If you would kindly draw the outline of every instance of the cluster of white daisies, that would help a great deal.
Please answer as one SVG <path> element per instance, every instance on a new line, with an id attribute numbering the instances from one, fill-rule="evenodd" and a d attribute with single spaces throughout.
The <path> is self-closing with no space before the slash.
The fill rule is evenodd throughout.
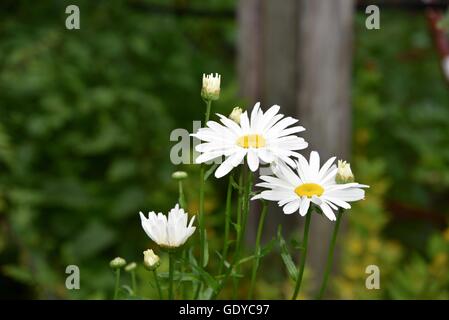
<path id="1" fill-rule="evenodd" d="M 337 158 L 331 157 L 321 167 L 319 152 L 311 151 L 309 161 L 297 151 L 307 148 L 308 142 L 296 135 L 306 129 L 298 124 L 298 120 L 279 113 L 281 107 L 274 105 L 264 113 L 257 102 L 250 115 L 239 108 L 234 109 L 229 117 L 218 114 L 220 122 L 209 121 L 193 135 L 203 142 L 195 147 L 200 154 L 196 159 L 196 163 L 205 163 L 220 158 L 224 160 L 215 171 L 215 177 L 219 178 L 224 176 L 244 162 L 253 173 L 262 165 L 270 165 L 274 174 L 260 176 L 261 182 L 255 185 L 265 189 L 251 199 L 263 199 L 277 202 L 285 214 L 297 212 L 302 216 L 307 215 L 312 204 L 318 207 L 332 221 L 336 220 L 335 212 L 340 208 L 347 209 L 351 207 L 349 202 L 364 199 L 364 190 L 367 186 L 353 182 L 353 176 L 349 164 L 343 161 L 338 161 L 338 166 L 334 163 Z M 188 224 L 188 214 L 177 205 L 168 213 L 168 218 L 161 213 L 150 212 L 147 218 L 140 212 L 142 226 L 148 236 L 162 247 L 174 248 L 183 245 L 195 230 L 192 218 Z M 215 82 L 206 77 L 206 87 L 203 80 L 203 90 L 207 89 L 214 94 L 219 94 L 219 78 Z"/>
<path id="2" fill-rule="evenodd" d="M 296 125 L 298 120 L 279 113 L 281 107 L 274 105 L 264 113 L 260 108 L 260 104 L 256 103 L 249 117 L 246 111 L 241 114 L 240 119 L 231 120 L 223 115 L 218 115 L 221 123 L 213 121 L 207 122 L 206 127 L 199 130 L 194 136 L 202 141 L 195 149 L 202 154 L 196 159 L 198 164 L 219 158 L 225 158 L 215 172 L 217 178 L 221 178 L 243 162 L 247 163 L 250 170 L 254 172 L 259 169 L 260 164 L 269 164 L 273 170 L 274 175 L 264 175 L 259 178 L 264 181 L 256 185 L 266 189 L 251 199 L 263 199 L 271 201 L 276 201 L 286 214 L 297 212 L 302 216 L 306 215 L 312 202 L 319 207 L 324 214 L 332 221 L 336 220 L 335 212 L 340 207 L 346 209 L 350 208 L 349 202 L 360 200 L 364 198 L 364 189 L 368 186 L 352 182 L 353 176 L 349 164 L 343 161 L 338 161 L 338 167 L 334 164 L 336 157 L 329 158 L 320 168 L 320 157 L 317 151 L 311 151 L 309 161 L 297 151 L 307 148 L 307 142 L 296 134 L 305 130 L 302 126 Z"/>

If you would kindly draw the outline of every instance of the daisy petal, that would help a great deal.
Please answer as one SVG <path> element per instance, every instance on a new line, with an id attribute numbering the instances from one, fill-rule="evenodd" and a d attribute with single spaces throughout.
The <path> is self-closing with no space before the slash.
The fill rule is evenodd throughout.
<path id="1" fill-rule="evenodd" d="M 234 167 L 232 163 L 232 159 L 233 158 L 229 157 L 218 167 L 214 174 L 216 178 L 220 178 L 228 174 Z"/>
<path id="2" fill-rule="evenodd" d="M 324 202 L 320 205 L 320 207 L 325 215 L 330 219 L 328 220 L 335 221 L 336 219 L 336 217 L 333 211 L 329 206 L 329 205 Z"/>
<path id="3" fill-rule="evenodd" d="M 297 200 L 290 202 L 283 207 L 283 212 L 286 214 L 290 214 L 296 211 L 298 211 L 300 205 L 300 201 L 298 198 Z"/>
<path id="4" fill-rule="evenodd" d="M 252 172 L 258 171 L 257 170 L 259 166 L 259 159 L 253 149 L 249 149 L 247 155 L 248 166 Z"/>
<path id="5" fill-rule="evenodd" d="M 300 215 L 303 216 L 305 216 L 309 210 L 310 202 L 309 198 L 305 197 L 303 197 L 301 201 L 300 211 Z"/>

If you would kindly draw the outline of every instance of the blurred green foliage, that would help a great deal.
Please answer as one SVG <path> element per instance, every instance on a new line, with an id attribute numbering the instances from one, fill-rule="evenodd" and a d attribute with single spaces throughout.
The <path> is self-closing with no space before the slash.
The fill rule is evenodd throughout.
<path id="1" fill-rule="evenodd" d="M 226 20 L 178 18 L 172 15 L 142 11 L 128 1 L 45 1 L 34 2 L 10 0 L 1 3 L 0 34 L 0 191 L 0 295 L 45 298 L 63 297 L 104 298 L 112 286 L 113 278 L 107 262 L 117 254 L 140 262 L 149 241 L 140 229 L 139 210 L 168 210 L 177 200 L 177 185 L 169 179 L 175 169 L 169 160 L 170 132 L 179 126 L 192 131 L 192 120 L 201 119 L 204 107 L 200 95 L 202 72 L 220 72 L 224 77 L 223 100 L 232 93 L 233 73 L 232 67 L 234 23 Z M 65 290 L 65 267 L 70 264 L 77 264 L 82 271 L 81 291 Z M 81 12 L 81 30 L 71 31 L 65 29 L 65 6 L 77 3 Z"/>
<path id="2" fill-rule="evenodd" d="M 25 1 L 3 0 L 0 7 L 0 70 L 0 296 L 30 298 L 106 298 L 112 295 L 113 278 L 107 262 L 117 254 L 140 263 L 143 250 L 152 244 L 140 230 L 139 210 L 167 211 L 177 199 L 177 186 L 169 177 L 176 168 L 169 163 L 170 133 L 175 128 L 191 129 L 192 121 L 201 119 L 204 106 L 199 96 L 202 72 L 220 72 L 223 80 L 222 97 L 213 110 L 226 114 L 235 106 L 235 20 L 212 17 L 190 17 L 144 9 L 132 3 L 170 4 L 180 8 L 191 6 L 219 10 L 234 9 L 235 0 L 199 1 L 124 1 Z M 355 206 L 348 215 L 350 227 L 346 236 L 339 239 L 342 245 L 341 273 L 332 283 L 334 297 L 343 298 L 448 298 L 449 232 L 444 224 L 437 224 L 426 218 L 397 218 L 387 204 L 396 201 L 446 219 L 449 205 L 449 91 L 441 73 L 438 59 L 422 14 L 382 12 L 381 30 L 369 31 L 364 28 L 364 14 L 357 14 L 353 91 L 354 113 L 354 171 L 360 181 L 371 185 L 366 201 Z M 282 261 L 266 258 L 257 288 L 259 298 L 290 297 L 291 284 L 282 272 L 270 272 L 269 268 L 280 268 Z M 222 207 L 220 189 L 209 185 L 206 206 L 210 226 L 220 228 L 223 215 L 212 215 Z M 76 263 L 81 269 L 81 291 L 68 291 L 65 287 L 65 266 Z M 381 267 L 381 291 L 365 289 L 365 266 L 375 263 Z M 81 30 L 65 30 L 65 6 L 77 3 L 81 11 Z M 186 193 L 189 212 L 196 212 L 196 167 L 183 166 L 191 175 Z M 137 275 L 143 284 L 148 283 L 150 275 L 139 265 Z M 142 296 L 154 295 L 154 288 L 145 285 L 137 289 Z M 221 243 L 212 227 L 208 234 L 212 241 Z M 306 270 L 306 281 L 313 270 Z"/>
<path id="3" fill-rule="evenodd" d="M 444 31 L 445 32 L 449 34 L 449 10 L 447 10 L 445 14 L 440 21 L 438 21 L 437 27 Z"/>
<path id="4" fill-rule="evenodd" d="M 448 267 L 449 231 L 447 227 L 449 204 L 449 130 L 449 89 L 440 68 L 440 62 L 430 36 L 424 16 L 420 14 L 392 12 L 383 12 L 381 30 L 374 32 L 364 29 L 364 15 L 357 16 L 357 48 L 355 61 L 354 108 L 354 161 L 357 180 L 370 185 L 366 200 L 355 205 L 348 215 L 351 227 L 342 242 L 341 274 L 334 281 L 334 292 L 337 297 L 348 299 L 447 299 L 449 295 L 449 278 L 446 271 Z M 379 266 L 381 274 L 380 290 L 367 290 L 365 286 L 365 268 L 372 264 Z M 401 203 L 405 212 L 397 213 L 388 203 Z"/>
<path id="5" fill-rule="evenodd" d="M 439 60 L 423 15 L 413 14 L 384 13 L 381 30 L 373 32 L 362 29 L 358 28 L 355 84 L 354 93 L 354 105 L 356 109 L 355 126 L 360 129 L 356 134 L 355 140 L 367 140 L 364 151 L 368 156 L 383 158 L 387 165 L 386 170 L 393 184 L 389 192 L 389 197 L 422 206 L 432 206 L 441 202 L 439 209 L 447 209 L 448 202 L 437 201 L 447 199 L 449 192 L 449 152 L 447 147 L 449 143 L 448 125 L 449 119 L 449 91 L 441 70 Z"/>

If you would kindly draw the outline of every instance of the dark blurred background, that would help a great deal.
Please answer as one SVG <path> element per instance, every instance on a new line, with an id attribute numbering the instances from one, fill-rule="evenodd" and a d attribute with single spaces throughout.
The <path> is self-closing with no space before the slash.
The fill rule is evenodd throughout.
<path id="1" fill-rule="evenodd" d="M 189 212 L 197 213 L 197 165 L 174 166 L 169 160 L 171 131 L 179 127 L 192 131 L 192 121 L 203 118 L 204 105 L 200 97 L 202 73 L 217 72 L 222 75 L 221 99 L 213 104 L 214 111 L 228 115 L 234 106 L 249 108 L 257 101 L 262 101 L 264 109 L 277 102 L 286 112 L 299 117 L 312 148 L 320 150 L 324 157 L 334 155 L 350 159 L 358 181 L 370 185 L 366 199 L 347 213 L 345 232 L 339 239 L 338 273 L 332 279 L 330 297 L 350 299 L 449 299 L 449 231 L 448 227 L 449 191 L 449 88 L 441 66 L 447 36 L 445 29 L 444 3 L 430 9 L 419 2 L 382 1 L 379 31 L 365 28 L 365 4 L 346 0 L 257 1 L 217 0 L 175 0 L 23 1 L 3 0 L 0 4 L 0 298 L 58 299 L 63 298 L 110 299 L 114 280 L 107 262 L 117 255 L 140 263 L 144 249 L 154 246 L 141 230 L 138 211 L 167 211 L 177 200 L 177 184 L 171 180 L 171 172 L 182 169 L 190 174 L 185 186 Z M 272 254 L 263 261 L 257 287 L 257 298 L 288 298 L 293 287 L 278 254 Z M 226 180 L 208 179 L 206 204 L 208 232 L 213 250 L 221 247 Z M 312 296 L 323 261 L 329 225 L 317 218 L 312 236 L 312 257 L 306 274 L 304 299 Z M 65 289 L 65 268 L 72 263 L 81 269 L 81 290 Z M 378 265 L 381 271 L 381 290 L 365 289 L 366 265 Z M 78 4 L 81 14 L 81 30 L 65 29 L 66 6 Z M 286 217 L 273 210 L 267 228 L 267 241 L 280 222 L 300 226 L 300 217 Z M 139 265 L 140 294 L 150 296 L 153 289 L 147 285 L 150 275 Z M 293 228 L 291 238 L 299 238 L 298 228 Z"/>

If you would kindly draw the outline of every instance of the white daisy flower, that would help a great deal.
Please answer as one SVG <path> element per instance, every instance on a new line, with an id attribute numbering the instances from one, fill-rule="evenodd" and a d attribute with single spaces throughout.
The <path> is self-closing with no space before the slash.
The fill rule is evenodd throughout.
<path id="1" fill-rule="evenodd" d="M 226 159 L 218 168 L 215 172 L 215 177 L 219 178 L 224 176 L 230 172 L 233 168 L 238 166 L 246 156 L 248 165 L 251 171 L 257 171 L 259 167 L 260 161 L 267 163 L 280 160 L 294 167 L 296 163 L 289 157 L 298 157 L 301 155 L 294 151 L 305 149 L 308 145 L 303 138 L 299 137 L 293 134 L 306 130 L 301 126 L 291 126 L 299 121 L 291 117 L 286 117 L 282 114 L 278 114 L 280 108 L 278 105 L 274 105 L 264 113 L 260 108 L 260 103 L 256 103 L 249 119 L 247 111 L 243 112 L 241 115 L 239 124 L 228 118 L 218 113 L 221 123 L 208 121 L 205 128 L 200 128 L 197 133 L 191 135 L 205 142 L 196 146 L 196 150 L 202 154 L 196 159 L 196 163 L 203 163 L 224 156 Z"/>
<path id="2" fill-rule="evenodd" d="M 188 225 L 188 214 L 177 204 L 168 214 L 168 220 L 167 216 L 161 213 L 150 212 L 147 219 L 141 211 L 140 216 L 143 229 L 150 238 L 160 246 L 166 248 L 176 248 L 182 246 L 194 232 L 196 228 L 192 226 L 195 218 L 193 216 Z"/>
<path id="3" fill-rule="evenodd" d="M 290 214 L 298 211 L 302 216 L 306 215 L 311 203 L 321 208 L 322 212 L 332 221 L 337 220 L 334 211 L 340 207 L 346 209 L 352 208 L 348 202 L 357 201 L 363 199 L 365 194 L 363 189 L 369 186 L 356 183 L 352 183 L 338 184 L 335 179 L 339 169 L 333 164 L 336 158 L 332 156 L 320 169 L 320 161 L 319 154 L 315 151 L 311 151 L 309 163 L 302 155 L 297 160 L 296 173 L 287 166 L 278 166 L 274 176 L 261 176 L 260 179 L 265 181 L 256 185 L 271 190 L 266 190 L 252 198 L 257 199 L 261 198 L 272 201 L 278 201 L 278 205 L 282 207 L 285 214 Z"/>

